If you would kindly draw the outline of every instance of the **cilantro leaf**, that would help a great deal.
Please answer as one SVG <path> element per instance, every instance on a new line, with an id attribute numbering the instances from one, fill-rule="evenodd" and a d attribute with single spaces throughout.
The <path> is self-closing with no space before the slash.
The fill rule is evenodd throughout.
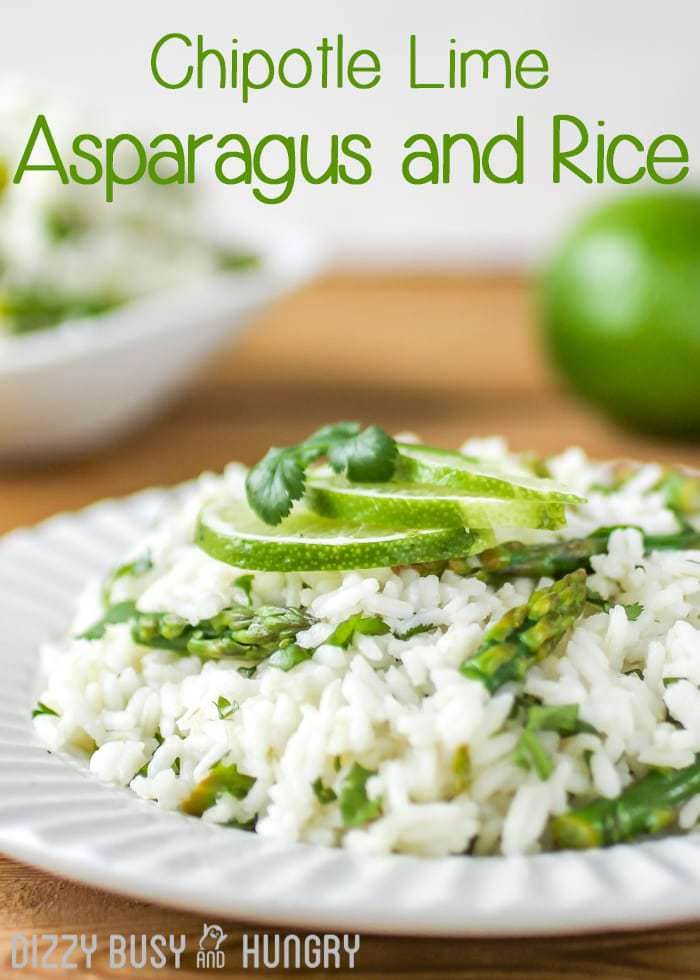
<path id="1" fill-rule="evenodd" d="M 341 622 L 326 641 L 326 643 L 346 649 L 351 645 L 356 635 L 385 635 L 391 631 L 383 620 L 378 616 L 365 617 L 361 614 L 357 614 Z"/>
<path id="2" fill-rule="evenodd" d="M 397 443 L 380 427 L 374 425 L 362 430 L 358 422 L 340 422 L 322 427 L 301 443 L 285 448 L 274 447 L 249 471 L 246 481 L 246 494 L 250 506 L 262 520 L 273 526 L 279 524 L 290 512 L 295 501 L 304 495 L 307 466 L 325 456 L 334 470 L 343 473 L 352 481 L 379 482 L 390 479 L 395 471 L 398 455 Z"/>
<path id="3" fill-rule="evenodd" d="M 382 482 L 390 479 L 393 475 L 398 457 L 398 449 L 394 440 L 378 426 L 372 425 L 363 431 L 342 441 L 336 440 L 331 443 L 328 452 L 328 459 L 331 466 L 338 473 L 345 472 L 349 480 L 356 482 Z"/>
<path id="4" fill-rule="evenodd" d="M 350 771 L 344 780 L 339 795 L 339 804 L 344 827 L 356 827 L 361 826 L 375 819 L 380 815 L 382 806 L 381 800 L 371 799 L 367 796 L 366 785 L 368 780 L 377 773 L 366 769 L 358 763 L 354 763 Z"/>
<path id="5" fill-rule="evenodd" d="M 293 503 L 302 497 L 305 487 L 305 468 L 296 452 L 296 446 L 289 449 L 272 448 L 268 452 L 264 458 L 249 471 L 246 481 L 246 492 L 248 501 L 251 507 L 264 522 L 274 526 L 290 513 Z"/>

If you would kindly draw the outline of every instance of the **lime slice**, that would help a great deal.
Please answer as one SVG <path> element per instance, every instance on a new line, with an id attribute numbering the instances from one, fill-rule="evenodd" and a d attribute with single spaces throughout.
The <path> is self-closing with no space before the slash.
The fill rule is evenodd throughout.
<path id="1" fill-rule="evenodd" d="M 584 502 L 583 498 L 552 480 L 539 478 L 522 469 L 487 461 L 481 461 L 457 452 L 440 449 L 428 446 L 399 443 L 400 455 L 395 479 L 408 483 L 424 483 L 483 496 L 493 496 L 511 499 L 529 499 L 560 503 L 577 504 Z"/>
<path id="2" fill-rule="evenodd" d="M 359 569 L 428 562 L 469 555 L 490 546 L 493 537 L 488 533 L 474 532 L 460 526 L 401 530 L 351 521 L 333 520 L 299 508 L 275 527 L 264 524 L 242 500 L 212 501 L 204 507 L 199 516 L 195 538 L 197 544 L 213 558 L 238 567 L 262 571 L 303 571 Z"/>
<path id="3" fill-rule="evenodd" d="M 465 526 L 470 528 L 523 527 L 542 529 L 557 529 L 565 522 L 564 503 L 548 502 L 537 499 L 500 498 L 474 495 L 470 493 L 441 486 L 392 481 L 378 484 L 352 483 L 339 476 L 317 474 L 307 480 L 306 503 L 317 514 L 352 524 L 359 522 L 393 528 L 443 528 Z"/>

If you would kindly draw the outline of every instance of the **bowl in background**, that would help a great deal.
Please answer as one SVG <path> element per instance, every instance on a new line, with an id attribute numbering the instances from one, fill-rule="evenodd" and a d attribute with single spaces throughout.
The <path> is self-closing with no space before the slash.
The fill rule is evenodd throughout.
<path id="1" fill-rule="evenodd" d="M 321 247 L 303 230 L 257 220 L 249 225 L 236 223 L 235 236 L 219 229 L 218 241 L 235 246 L 243 246 L 261 256 L 258 266 L 204 278 L 175 290 L 165 290 L 134 300 L 98 317 L 69 322 L 39 332 L 3 339 L 0 343 L 0 462 L 34 461 L 88 450 L 134 429 L 165 408 L 220 344 L 240 334 L 251 318 L 275 300 L 314 277 L 321 267 Z"/>

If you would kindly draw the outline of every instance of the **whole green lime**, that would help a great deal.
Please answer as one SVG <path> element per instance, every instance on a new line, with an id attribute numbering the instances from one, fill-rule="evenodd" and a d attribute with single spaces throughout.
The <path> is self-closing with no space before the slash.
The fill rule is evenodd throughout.
<path id="1" fill-rule="evenodd" d="M 599 406 L 620 422 L 649 431 L 691 435 L 700 432 L 700 194 L 672 191 L 625 196 L 598 209 L 579 224 L 561 246 L 543 276 L 541 292 L 543 328 L 546 344 L 556 364 L 582 397 Z"/>

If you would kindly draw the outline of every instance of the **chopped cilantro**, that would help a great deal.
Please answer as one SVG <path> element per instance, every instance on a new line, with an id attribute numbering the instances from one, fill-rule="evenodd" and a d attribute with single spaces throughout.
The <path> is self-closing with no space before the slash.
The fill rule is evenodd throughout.
<path id="1" fill-rule="evenodd" d="M 238 708 L 239 706 L 236 701 L 232 702 L 221 695 L 215 703 L 220 719 L 224 720 L 234 713 Z"/>
<path id="2" fill-rule="evenodd" d="M 324 805 L 333 802 L 337 799 L 337 796 L 333 789 L 325 785 L 319 776 L 311 785 L 315 795 L 319 802 Z"/>
<path id="3" fill-rule="evenodd" d="M 395 634 L 396 638 L 402 640 L 407 640 L 415 636 L 439 629 L 437 625 L 430 623 L 426 623 L 413 626 L 404 631 L 396 631 Z"/>
<path id="4" fill-rule="evenodd" d="M 365 617 L 357 613 L 339 624 L 331 635 L 326 641 L 326 643 L 346 649 L 351 645 L 356 635 L 384 635 L 390 632 L 389 628 L 383 620 L 377 616 Z"/>
<path id="5" fill-rule="evenodd" d="M 350 771 L 344 780 L 339 795 L 339 802 L 342 819 L 345 827 L 359 827 L 377 818 L 381 812 L 381 800 L 371 799 L 367 796 L 366 785 L 368 780 L 377 773 L 366 769 L 358 763 L 354 763 Z"/>
<path id="6" fill-rule="evenodd" d="M 42 702 L 40 700 L 32 713 L 32 718 L 35 718 L 44 715 L 60 717 L 59 713 Z"/>
<path id="7" fill-rule="evenodd" d="M 624 604 L 606 600 L 597 593 L 590 590 L 587 594 L 587 600 L 590 604 L 598 606 L 603 612 L 608 612 L 617 605 L 622 605 L 623 608 L 629 621 L 636 621 L 644 610 L 643 604 L 639 603 Z"/>
<path id="8" fill-rule="evenodd" d="M 111 606 L 100 620 L 84 632 L 78 636 L 78 639 L 93 640 L 99 639 L 103 637 L 108 626 L 116 624 L 126 623 L 134 617 L 136 610 L 135 604 L 131 601 L 125 601 Z"/>

